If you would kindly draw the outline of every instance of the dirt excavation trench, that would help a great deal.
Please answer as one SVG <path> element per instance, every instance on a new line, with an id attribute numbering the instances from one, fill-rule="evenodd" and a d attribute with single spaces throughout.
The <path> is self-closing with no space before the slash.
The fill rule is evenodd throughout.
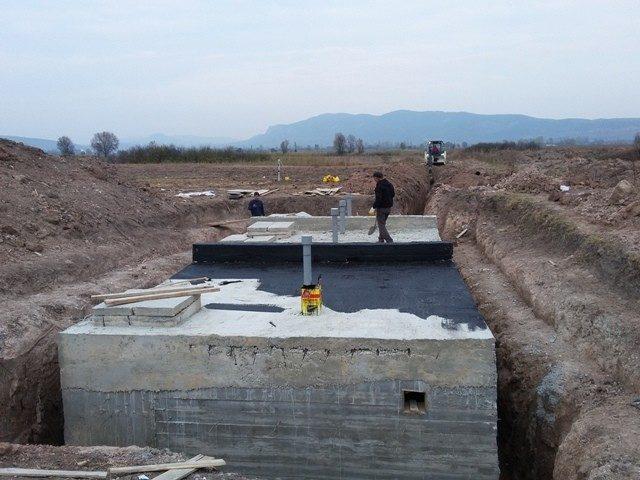
<path id="1" fill-rule="evenodd" d="M 432 181 L 419 161 L 390 165 L 387 170 L 397 189 L 396 213 L 437 215 L 442 238 L 455 242 L 454 259 L 496 339 L 498 379 L 499 451 L 502 480 L 555 479 L 640 479 L 640 321 L 639 317 L 640 265 L 636 234 L 640 220 L 632 215 L 605 228 L 597 222 L 588 222 L 580 215 L 583 202 L 611 194 L 620 175 L 611 174 L 599 184 L 583 182 L 590 196 L 554 200 L 556 185 L 585 170 L 578 164 L 573 172 L 531 173 L 531 157 L 541 163 L 540 171 L 554 171 L 553 159 L 539 158 L 533 153 L 524 159 L 520 154 L 498 161 L 454 156 L 452 163 L 434 170 Z M 128 184 L 116 168 L 91 165 L 75 168 L 108 194 L 108 186 L 123 182 L 112 197 L 117 198 L 125 187 L 129 206 L 147 213 L 119 219 L 103 212 L 104 227 L 89 231 L 77 206 L 74 226 L 63 228 L 65 219 L 41 227 L 34 220 L 32 230 L 59 228 L 62 241 L 71 241 L 73 248 L 51 248 L 55 255 L 47 255 L 52 236 L 43 237 L 45 262 L 32 253 L 14 258 L 13 266 L 0 272 L 0 291 L 4 309 L 0 337 L 0 442 L 63 444 L 63 425 L 56 343 L 57 333 L 82 318 L 90 309 L 90 294 L 154 285 L 190 261 L 190 252 L 184 247 L 195 241 L 214 240 L 230 232 L 206 226 L 212 222 L 246 217 L 246 203 L 216 198 L 175 202 L 144 184 Z M 305 197 L 282 193 L 266 199 L 271 212 L 326 214 L 338 198 Z M 370 185 L 362 181 L 355 209 L 362 215 L 368 210 Z M 25 191 L 31 192 L 38 177 L 36 165 L 26 174 Z M 353 171 L 349 182 L 369 178 L 373 167 Z M 3 219 L 4 238 L 21 238 L 10 230 L 20 228 Z M 613 214 L 639 200 L 632 196 L 612 210 Z M 243 231 L 245 223 L 232 224 L 232 231 Z M 49 204 L 54 204 L 43 186 L 39 186 Z M 28 454 L 14 447 L 15 459 Z M 125 206 L 107 203 L 116 212 Z"/>
<path id="2" fill-rule="evenodd" d="M 634 243 L 627 240 L 638 231 L 629 219 L 605 228 L 574 213 L 572 198 L 567 196 L 558 205 L 555 192 L 541 195 L 518 188 L 520 173 L 505 172 L 494 163 L 476 162 L 472 159 L 463 159 L 435 172 L 435 184 L 430 194 L 424 213 L 437 214 L 442 237 L 455 241 L 454 259 L 496 339 L 498 376 L 499 448 L 502 476 L 506 479 L 623 479 L 640 478 L 640 386 L 638 346 L 640 342 L 638 293 L 640 286 L 640 263 Z M 548 178 L 536 178 L 533 189 L 547 188 Z M 565 181 L 572 177 L 563 171 Z M 633 196 L 625 203 L 633 205 Z"/>

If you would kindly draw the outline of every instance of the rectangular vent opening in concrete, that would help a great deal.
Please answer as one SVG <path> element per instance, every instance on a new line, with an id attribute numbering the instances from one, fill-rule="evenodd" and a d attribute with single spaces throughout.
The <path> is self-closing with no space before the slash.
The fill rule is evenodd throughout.
<path id="1" fill-rule="evenodd" d="M 410 391 L 407 390 L 403 391 L 404 401 L 404 405 L 403 414 L 411 414 L 422 415 L 426 413 L 426 393 L 418 391 Z"/>

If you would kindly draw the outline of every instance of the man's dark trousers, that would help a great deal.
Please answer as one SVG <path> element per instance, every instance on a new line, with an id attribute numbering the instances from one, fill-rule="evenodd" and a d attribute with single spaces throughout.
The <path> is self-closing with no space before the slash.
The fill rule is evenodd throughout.
<path id="1" fill-rule="evenodd" d="M 391 212 L 391 208 L 376 208 L 376 218 L 378 227 L 379 235 L 379 242 L 393 243 L 393 240 L 390 235 L 386 227 L 386 222 Z"/>

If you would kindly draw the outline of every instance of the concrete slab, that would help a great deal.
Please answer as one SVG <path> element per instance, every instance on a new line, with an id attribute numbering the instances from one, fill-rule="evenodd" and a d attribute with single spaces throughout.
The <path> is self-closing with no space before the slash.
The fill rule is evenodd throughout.
<path id="1" fill-rule="evenodd" d="M 90 318 L 91 323 L 102 327 L 115 326 L 123 326 L 127 327 L 132 326 L 155 327 L 172 327 L 180 325 L 194 314 L 200 311 L 201 307 L 201 301 L 197 297 L 194 302 L 190 304 L 181 311 L 172 316 L 133 315 L 92 315 Z"/>
<path id="2" fill-rule="evenodd" d="M 271 242 L 275 241 L 278 237 L 274 235 L 267 233 L 267 234 L 260 236 L 256 236 L 248 238 L 243 242 L 247 243 L 262 243 Z"/>
<path id="3" fill-rule="evenodd" d="M 315 243 L 332 243 L 331 216 L 309 217 L 287 217 L 274 215 L 267 217 L 268 221 L 252 219 L 246 234 L 238 234 L 225 238 L 224 242 L 242 242 L 262 232 L 276 232 L 276 224 L 286 224 L 285 233 L 289 231 L 290 235 L 276 238 L 273 242 L 284 243 L 300 243 L 302 235 L 312 235 Z M 395 241 L 399 243 L 424 242 L 440 241 L 440 239 L 435 216 L 425 215 L 417 215 L 413 216 L 390 216 L 387 225 Z M 368 230 L 375 222 L 375 217 L 371 216 L 363 217 L 347 217 L 346 232 L 339 235 L 339 243 L 377 242 L 378 238 L 377 232 L 371 235 L 368 234 Z"/>

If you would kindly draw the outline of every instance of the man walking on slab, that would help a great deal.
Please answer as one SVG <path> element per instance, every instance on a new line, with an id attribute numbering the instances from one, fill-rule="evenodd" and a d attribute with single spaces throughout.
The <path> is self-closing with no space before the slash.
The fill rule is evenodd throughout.
<path id="1" fill-rule="evenodd" d="M 376 211 L 376 218 L 379 234 L 378 243 L 384 243 L 382 242 L 392 243 L 393 241 L 386 227 L 386 222 L 390 214 L 393 203 L 393 199 L 395 195 L 395 191 L 393 185 L 384 176 L 381 172 L 376 172 L 372 175 L 376 181 L 375 196 L 373 207 Z"/>

